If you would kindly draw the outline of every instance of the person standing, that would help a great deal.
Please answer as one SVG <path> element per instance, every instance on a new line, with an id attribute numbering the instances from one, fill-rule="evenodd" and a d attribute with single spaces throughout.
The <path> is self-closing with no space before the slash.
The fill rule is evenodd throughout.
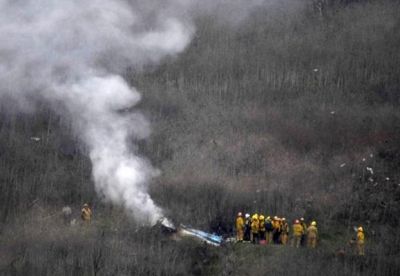
<path id="1" fill-rule="evenodd" d="M 293 246 L 297 248 L 299 248 L 301 243 L 302 237 L 305 231 L 304 231 L 303 227 L 300 222 L 299 220 L 295 220 L 295 221 L 292 227 L 293 233 Z"/>
<path id="2" fill-rule="evenodd" d="M 89 224 L 90 224 L 92 217 L 92 212 L 88 204 L 86 203 L 85 203 L 81 211 L 81 218 L 84 224 L 88 225 Z"/>
<path id="3" fill-rule="evenodd" d="M 275 244 L 279 244 L 280 242 L 281 226 L 280 222 L 280 218 L 276 216 L 275 216 L 272 223 L 273 223 L 273 240 Z"/>
<path id="4" fill-rule="evenodd" d="M 317 243 L 318 233 L 317 225 L 316 221 L 312 221 L 311 225 L 307 228 L 307 246 L 310 248 L 315 248 Z"/>
<path id="5" fill-rule="evenodd" d="M 244 233 L 244 220 L 241 212 L 239 212 L 236 219 L 236 236 L 237 242 L 241 242 L 243 241 Z"/>
<path id="6" fill-rule="evenodd" d="M 360 225 L 357 230 L 357 247 L 358 255 L 363 256 L 365 255 L 365 237 L 364 232 L 362 227 Z"/>
<path id="7" fill-rule="evenodd" d="M 303 229 L 303 233 L 301 237 L 301 246 L 306 246 L 306 242 L 307 234 L 306 236 L 307 227 L 307 223 L 306 225 L 305 221 L 303 217 L 301 218 L 300 219 L 300 223 Z"/>
<path id="8" fill-rule="evenodd" d="M 262 215 L 260 215 L 259 218 L 259 238 L 260 242 L 262 241 L 265 245 L 265 230 L 266 232 L 265 225 L 265 217 Z"/>
<path id="9" fill-rule="evenodd" d="M 289 226 L 287 222 L 286 223 L 286 218 L 282 218 L 281 223 L 281 243 L 284 245 L 286 245 L 288 241 L 289 230 Z"/>
<path id="10" fill-rule="evenodd" d="M 250 214 L 246 213 L 245 216 L 244 234 L 244 241 L 250 242 L 251 238 L 251 221 Z"/>
<path id="11" fill-rule="evenodd" d="M 269 244 L 272 242 L 273 228 L 272 220 L 271 220 L 270 216 L 268 216 L 265 221 L 266 237 L 266 243 Z"/>
<path id="12" fill-rule="evenodd" d="M 251 226 L 251 240 L 253 244 L 257 244 L 258 243 L 259 223 L 258 214 L 254 214 L 252 217 Z"/>

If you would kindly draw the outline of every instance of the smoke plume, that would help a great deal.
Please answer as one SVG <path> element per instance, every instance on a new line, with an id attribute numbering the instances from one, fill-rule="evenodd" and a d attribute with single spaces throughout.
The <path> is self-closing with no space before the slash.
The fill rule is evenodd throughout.
<path id="1" fill-rule="evenodd" d="M 92 172 L 97 191 L 107 199 L 122 205 L 139 220 L 153 223 L 163 216 L 162 211 L 153 201 L 146 191 L 146 183 L 154 174 L 154 170 L 149 163 L 135 155 L 131 147 L 132 138 L 140 139 L 147 137 L 150 132 L 149 124 L 142 115 L 131 111 L 133 106 L 140 101 L 140 94 L 120 76 L 128 66 L 138 69 L 147 64 L 156 64 L 165 56 L 178 54 L 189 44 L 194 31 L 192 19 L 197 10 L 212 10 L 212 1 L 204 1 L 202 8 L 195 1 L 173 0 L 144 1 L 134 0 L 71 0 L 67 1 L 47 0 L 0 0 L 0 97 L 2 101 L 17 101 L 20 111 L 34 111 L 36 102 L 45 102 L 57 113 L 70 119 L 76 133 L 88 149 L 93 168 Z M 244 5 L 237 5 L 242 1 L 233 1 L 237 10 L 244 12 L 249 10 L 249 1 Z M 256 5 L 263 1 L 257 0 Z"/>

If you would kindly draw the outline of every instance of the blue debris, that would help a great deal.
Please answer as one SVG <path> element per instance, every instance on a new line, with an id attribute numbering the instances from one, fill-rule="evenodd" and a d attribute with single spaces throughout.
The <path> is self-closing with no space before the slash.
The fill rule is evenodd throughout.
<path id="1" fill-rule="evenodd" d="M 216 246 L 220 246 L 223 242 L 223 238 L 220 236 L 213 234 L 208 233 L 203 231 L 190 228 L 184 225 L 181 225 L 180 227 L 183 232 L 183 234 L 189 235 L 197 238 L 208 243 Z"/>

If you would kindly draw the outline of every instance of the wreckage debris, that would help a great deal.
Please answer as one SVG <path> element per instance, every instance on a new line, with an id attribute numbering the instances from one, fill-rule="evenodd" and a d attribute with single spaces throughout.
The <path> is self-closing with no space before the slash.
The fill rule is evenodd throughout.
<path id="1" fill-rule="evenodd" d="M 189 227 L 182 224 L 178 227 L 175 227 L 167 218 L 163 218 L 155 225 L 161 228 L 161 231 L 165 234 L 173 234 L 174 238 L 178 238 L 180 239 L 186 237 L 190 237 L 195 239 L 200 242 L 203 242 L 215 246 L 221 246 L 225 240 L 221 236 L 209 233 Z"/>
<path id="2" fill-rule="evenodd" d="M 193 229 L 181 224 L 178 230 L 178 234 L 182 236 L 189 236 L 214 246 L 221 246 L 223 242 L 224 241 L 222 237 L 217 235 L 208 233 L 200 230 Z"/>

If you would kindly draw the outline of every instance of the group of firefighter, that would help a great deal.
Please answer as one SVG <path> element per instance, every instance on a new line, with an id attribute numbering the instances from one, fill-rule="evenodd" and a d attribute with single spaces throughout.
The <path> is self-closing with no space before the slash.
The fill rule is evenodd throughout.
<path id="1" fill-rule="evenodd" d="M 301 246 L 306 246 L 310 248 L 314 248 L 317 246 L 318 234 L 318 230 L 316 221 L 312 221 L 308 226 L 303 218 L 294 220 L 291 231 L 288 223 L 285 218 L 265 216 L 261 214 L 246 214 L 243 218 L 243 214 L 239 211 L 236 221 L 236 235 L 237 242 L 250 242 L 254 244 L 279 244 L 286 245 L 289 241 L 289 233 L 292 232 L 291 237 L 292 246 L 298 248 Z M 357 251 L 359 255 L 365 255 L 365 239 L 364 232 L 362 227 L 358 227 L 357 232 L 357 238 L 356 242 L 357 246 Z"/>

